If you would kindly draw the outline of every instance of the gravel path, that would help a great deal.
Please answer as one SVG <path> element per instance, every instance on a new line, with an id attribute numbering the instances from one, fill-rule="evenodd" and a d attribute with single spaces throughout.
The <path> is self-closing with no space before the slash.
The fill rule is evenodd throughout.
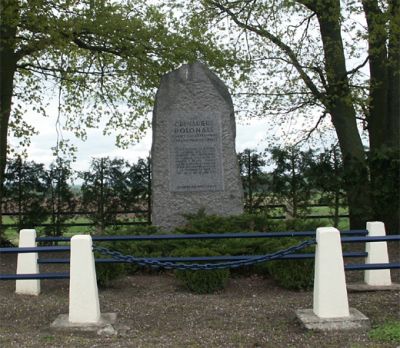
<path id="1" fill-rule="evenodd" d="M 182 288 L 172 274 L 164 273 L 157 275 L 138 275 L 126 277 L 116 282 L 112 288 L 100 289 L 100 302 L 102 312 L 114 312 L 118 313 L 117 335 L 110 336 L 84 333 L 67 333 L 51 331 L 50 324 L 58 315 L 68 312 L 68 280 L 42 280 L 42 294 L 37 297 L 15 295 L 15 282 L 9 281 L 0 282 L 0 347 L 196 347 L 399 347 L 400 343 L 389 344 L 369 340 L 367 330 L 344 332 L 309 332 L 302 328 L 295 316 L 295 309 L 312 308 L 312 292 L 295 292 L 279 288 L 272 281 L 258 277 L 234 277 L 222 293 L 211 295 L 192 295 Z M 399 292 L 393 291 L 375 292 L 349 293 L 350 306 L 356 308 L 369 317 L 373 326 L 381 324 L 388 320 L 399 320 Z M 0 259 L 0 273 L 15 273 L 15 255 L 3 255 Z M 348 272 L 347 277 L 353 280 L 361 277 L 360 272 Z M 394 281 L 399 282 L 399 272 L 395 271 L 391 273 Z M 56 266 L 45 266 L 51 271 Z M 60 266 L 56 267 L 57 271 L 61 271 Z"/>

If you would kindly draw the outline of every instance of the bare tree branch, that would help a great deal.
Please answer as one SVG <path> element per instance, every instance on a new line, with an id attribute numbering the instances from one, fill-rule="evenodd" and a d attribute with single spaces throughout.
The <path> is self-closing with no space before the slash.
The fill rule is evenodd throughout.
<path id="1" fill-rule="evenodd" d="M 369 55 L 368 55 L 363 62 L 359 65 L 352 69 L 347 72 L 348 75 L 352 75 L 358 71 L 359 70 L 366 65 L 369 60 Z"/>
<path id="2" fill-rule="evenodd" d="M 328 102 L 326 99 L 324 94 L 320 92 L 318 88 L 311 79 L 305 71 L 299 61 L 296 55 L 291 48 L 275 35 L 260 26 L 256 27 L 249 24 L 243 23 L 233 11 L 227 7 L 216 1 L 211 1 L 211 4 L 230 16 L 230 17 L 240 28 L 251 31 L 269 40 L 276 45 L 289 57 L 291 64 L 295 67 L 303 81 L 317 99 L 326 106 L 328 106 Z"/>
<path id="3" fill-rule="evenodd" d="M 67 73 L 87 75 L 101 76 L 102 75 L 110 76 L 114 76 L 115 74 L 125 72 L 121 70 L 105 71 L 95 71 L 75 69 L 72 69 L 68 67 L 64 69 L 62 68 L 52 67 L 46 66 L 36 65 L 29 63 L 24 63 L 22 64 L 17 64 L 17 68 L 22 69 L 23 69 L 34 72 L 43 72 L 45 71 L 55 73 Z"/>
<path id="4" fill-rule="evenodd" d="M 316 131 L 323 120 L 327 115 L 329 113 L 326 111 L 324 111 L 319 118 L 314 126 L 309 130 L 308 129 L 306 136 L 301 139 L 297 142 L 296 142 L 294 146 L 298 146 L 300 144 L 309 140 L 314 132 Z"/>

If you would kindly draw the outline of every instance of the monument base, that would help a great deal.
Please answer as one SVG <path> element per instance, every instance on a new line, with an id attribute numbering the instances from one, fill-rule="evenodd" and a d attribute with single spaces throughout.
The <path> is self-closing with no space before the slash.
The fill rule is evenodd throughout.
<path id="1" fill-rule="evenodd" d="M 88 332 L 95 332 L 99 334 L 113 335 L 117 333 L 117 332 L 112 325 L 115 324 L 117 317 L 117 313 L 102 313 L 99 321 L 95 323 L 73 323 L 69 322 L 69 318 L 68 314 L 63 314 L 59 315 L 56 319 L 50 326 L 50 328 L 56 330 L 68 331 L 75 332 L 73 331 Z"/>
<path id="2" fill-rule="evenodd" d="M 357 292 L 378 291 L 399 291 L 400 289 L 400 284 L 398 283 L 392 283 L 391 285 L 381 286 L 383 285 L 378 286 L 370 285 L 363 283 L 350 283 L 352 284 L 347 284 L 347 290 L 353 292 Z"/>
<path id="3" fill-rule="evenodd" d="M 346 317 L 330 318 L 321 318 L 316 315 L 315 314 L 312 309 L 305 309 L 297 310 L 296 314 L 298 318 L 306 329 L 323 331 L 338 330 L 365 329 L 369 327 L 370 323 L 369 319 L 364 314 L 353 308 L 349 308 L 350 316 Z"/>

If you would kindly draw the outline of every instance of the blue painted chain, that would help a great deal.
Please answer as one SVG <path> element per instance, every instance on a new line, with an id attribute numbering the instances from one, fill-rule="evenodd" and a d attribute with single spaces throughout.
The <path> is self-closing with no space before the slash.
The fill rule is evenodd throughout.
<path id="1" fill-rule="evenodd" d="M 136 257 L 128 255 L 124 255 L 117 251 L 113 251 L 104 247 L 93 246 L 93 250 L 101 254 L 109 256 L 116 260 L 137 264 L 141 266 L 149 266 L 155 268 L 157 268 L 187 270 L 208 270 L 230 268 L 237 268 L 243 266 L 247 266 L 280 258 L 286 255 L 296 252 L 316 243 L 315 239 L 305 241 L 295 246 L 270 254 L 257 257 L 248 256 L 249 258 L 241 260 L 228 262 L 207 264 L 200 264 L 196 263 L 188 264 L 178 263 L 167 261 L 162 261 Z"/>

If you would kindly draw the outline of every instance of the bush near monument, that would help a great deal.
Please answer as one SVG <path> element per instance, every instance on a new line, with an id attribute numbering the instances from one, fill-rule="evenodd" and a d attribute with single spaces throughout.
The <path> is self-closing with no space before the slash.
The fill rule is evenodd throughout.
<path id="1" fill-rule="evenodd" d="M 120 242 L 106 244 L 110 249 L 119 251 L 125 255 L 132 255 L 138 257 L 195 256 L 242 255 L 260 255 L 269 254 L 299 244 L 305 238 L 282 238 L 278 237 L 263 239 L 241 239 L 156 241 Z M 260 274 L 267 278 L 271 278 L 284 288 L 298 290 L 310 289 L 313 283 L 313 260 L 280 260 L 232 270 L 202 271 L 179 271 L 174 273 L 190 291 L 197 293 L 207 293 L 224 289 L 229 276 L 239 274 L 249 276 L 255 274 Z M 187 216 L 187 224 L 171 232 L 186 234 L 247 232 L 260 231 L 266 232 L 281 231 L 296 231 L 313 230 L 324 225 L 319 221 L 290 220 L 283 222 L 278 222 L 258 214 L 245 214 L 229 217 L 212 216 L 205 215 L 203 210 L 195 214 Z M 112 265 L 99 266 L 102 285 L 110 285 L 114 279 L 125 274 L 134 274 L 138 272 L 153 273 L 156 271 L 149 268 L 143 268 L 133 264 L 123 264 L 123 269 L 117 267 L 109 272 L 102 269 Z M 154 227 L 136 227 L 110 231 L 111 235 L 130 235 L 163 234 Z M 305 252 L 313 252 L 313 248 L 308 248 Z M 156 272 L 163 272 L 162 268 Z"/>
<path id="2" fill-rule="evenodd" d="M 126 275 L 126 269 L 124 265 L 120 263 L 96 263 L 96 274 L 97 282 L 98 286 L 103 288 L 107 287 L 111 287 L 114 281 Z"/>
<path id="3" fill-rule="evenodd" d="M 224 289 L 229 279 L 230 273 L 230 269 L 217 269 L 215 270 L 176 270 L 175 273 L 176 277 L 192 292 L 199 294 L 210 294 Z M 181 257 L 188 256 L 219 256 L 220 254 L 209 249 L 205 248 L 201 248 L 191 247 L 192 248 L 181 249 L 174 252 L 172 256 L 177 256 Z"/>
<path id="4" fill-rule="evenodd" d="M 282 231 L 294 231 L 317 230 L 315 228 L 325 226 L 322 221 L 295 219 L 277 222 L 259 214 L 245 214 L 229 217 L 207 216 L 202 212 L 188 216 L 188 224 L 178 230 L 187 233 L 203 233 L 208 231 L 229 232 L 242 232 L 261 231 L 265 232 Z M 279 260 L 260 264 L 250 267 L 233 271 L 234 274 L 238 272 L 242 273 L 244 272 L 249 275 L 257 273 L 269 278 L 273 278 L 282 288 L 297 290 L 303 290 L 312 288 L 314 273 L 314 260 Z M 261 241 L 256 239 L 234 239 L 218 240 L 210 242 L 210 246 L 214 250 L 226 255 L 260 255 L 272 253 L 299 244 L 304 238 L 279 238 L 268 238 Z M 313 248 L 307 248 L 301 252 L 306 253 L 314 252 Z"/>

